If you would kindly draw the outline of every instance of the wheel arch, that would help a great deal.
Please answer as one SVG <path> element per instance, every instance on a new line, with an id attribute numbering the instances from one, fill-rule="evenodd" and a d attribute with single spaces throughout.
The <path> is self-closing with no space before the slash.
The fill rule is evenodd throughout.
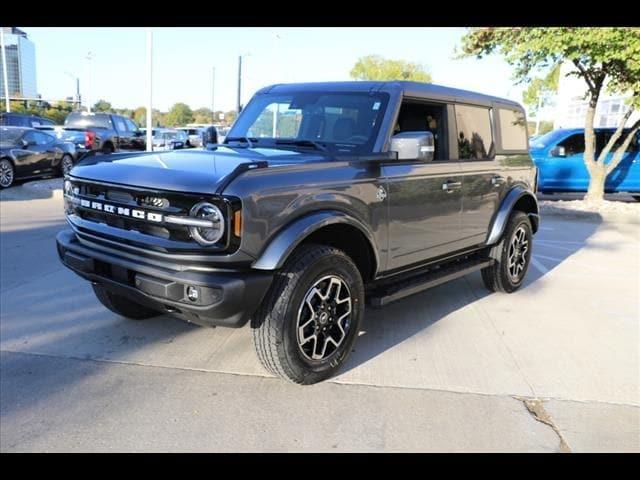
<path id="1" fill-rule="evenodd" d="M 379 259 L 373 238 L 361 222 L 342 212 L 338 211 L 325 210 L 307 215 L 292 222 L 285 227 L 271 240 L 258 259 L 253 263 L 252 268 L 262 270 L 275 270 L 281 268 L 292 253 L 297 247 L 304 244 L 315 243 L 332 246 L 341 250 L 350 256 L 360 271 L 365 282 L 375 276 L 379 265 Z"/>
<path id="2" fill-rule="evenodd" d="M 527 214 L 531 222 L 532 228 L 532 232 L 536 233 L 539 227 L 539 206 L 535 195 L 530 191 L 521 186 L 516 186 L 509 191 L 502 202 L 492 221 L 486 241 L 487 246 L 497 243 L 502 235 L 507 224 L 510 215 L 513 210 L 520 211 Z"/>

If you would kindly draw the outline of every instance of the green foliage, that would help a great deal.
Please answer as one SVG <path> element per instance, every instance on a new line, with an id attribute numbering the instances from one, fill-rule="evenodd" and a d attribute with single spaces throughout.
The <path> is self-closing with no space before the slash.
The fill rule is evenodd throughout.
<path id="1" fill-rule="evenodd" d="M 189 106 L 183 103 L 175 103 L 171 108 L 164 118 L 164 124 L 167 126 L 181 126 L 193 122 L 193 113 Z"/>
<path id="2" fill-rule="evenodd" d="M 549 104 L 550 99 L 553 94 L 557 93 L 560 71 L 560 64 L 556 64 L 549 72 L 546 76 L 541 78 L 539 77 L 533 78 L 528 87 L 523 93 L 523 103 L 529 107 L 529 112 L 537 115 L 538 111 L 538 106 L 543 107 Z"/>
<path id="3" fill-rule="evenodd" d="M 538 135 L 542 135 L 547 133 L 553 130 L 553 121 L 541 121 L 540 123 Z M 527 132 L 528 136 L 535 135 L 536 123 L 528 120 L 527 125 Z"/>
<path id="4" fill-rule="evenodd" d="M 112 104 L 104 100 L 101 99 L 96 102 L 92 108 L 92 111 L 99 112 L 108 112 L 112 111 Z"/>
<path id="5" fill-rule="evenodd" d="M 475 56 L 479 58 L 489 54 L 496 53 L 503 55 L 507 62 L 515 67 L 515 79 L 519 81 L 530 81 L 537 71 L 548 69 L 565 61 L 571 61 L 578 71 L 577 75 L 584 79 L 591 93 L 603 84 L 605 78 L 609 78 L 608 89 L 613 92 L 624 93 L 631 92 L 631 102 L 640 107 L 640 28 L 529 27 L 518 28 L 492 27 L 490 28 L 472 28 L 462 39 L 462 51 L 460 56 Z"/>
<path id="6" fill-rule="evenodd" d="M 403 60 L 398 60 L 386 59 L 377 55 L 371 55 L 359 58 L 350 72 L 351 78 L 358 80 L 378 80 L 382 81 L 399 80 L 408 80 L 428 83 L 432 81 L 431 75 L 423 65 Z"/>

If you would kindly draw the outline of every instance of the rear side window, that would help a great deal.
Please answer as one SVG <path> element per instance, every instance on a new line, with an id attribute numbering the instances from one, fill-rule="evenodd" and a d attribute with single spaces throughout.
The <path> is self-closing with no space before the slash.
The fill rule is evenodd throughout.
<path id="1" fill-rule="evenodd" d="M 498 111 L 500 130 L 500 136 L 503 150 L 527 150 L 527 129 L 525 116 L 523 112 L 517 110 L 503 109 L 501 107 Z"/>
<path id="2" fill-rule="evenodd" d="M 122 118 L 118 117 L 114 117 L 114 120 L 116 124 L 116 130 L 120 132 L 126 132 L 128 129 L 126 124 Z"/>
<path id="3" fill-rule="evenodd" d="M 460 159 L 485 159 L 493 157 L 494 151 L 489 108 L 463 105 L 455 105 L 456 114 L 457 136 L 458 150 Z"/>

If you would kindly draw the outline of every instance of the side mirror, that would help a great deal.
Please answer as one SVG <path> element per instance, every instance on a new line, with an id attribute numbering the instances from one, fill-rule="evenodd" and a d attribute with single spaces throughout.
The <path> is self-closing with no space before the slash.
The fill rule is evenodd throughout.
<path id="1" fill-rule="evenodd" d="M 390 150 L 396 152 L 398 156 L 398 160 L 415 160 L 429 162 L 433 160 L 435 150 L 433 133 L 426 131 L 413 131 L 411 132 L 402 132 L 395 135 L 391 138 L 391 143 Z"/>
<path id="2" fill-rule="evenodd" d="M 554 157 L 566 157 L 566 151 L 565 147 L 561 146 L 556 146 L 558 147 L 554 147 L 550 152 L 550 155 Z"/>
<path id="3" fill-rule="evenodd" d="M 218 140 L 217 129 L 214 127 L 209 127 L 204 130 L 203 135 L 203 146 L 206 148 L 212 145 L 218 144 Z"/>

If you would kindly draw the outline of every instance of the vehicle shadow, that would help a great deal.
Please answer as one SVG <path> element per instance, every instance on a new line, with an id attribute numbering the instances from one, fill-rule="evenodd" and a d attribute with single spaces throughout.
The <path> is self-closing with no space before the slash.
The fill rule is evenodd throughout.
<path id="1" fill-rule="evenodd" d="M 365 316 L 362 327 L 349 359 L 339 373 L 344 374 L 370 361 L 415 336 L 431 329 L 441 320 L 490 295 L 505 295 L 500 293 L 491 293 L 484 286 L 480 273 L 476 272 L 470 275 L 398 301 L 380 309 L 368 307 L 365 311 Z M 574 219 L 568 220 L 562 215 L 554 216 L 542 221 L 541 228 L 534 237 L 533 256 L 521 293 L 531 288 L 535 288 L 542 284 L 544 276 L 559 266 L 569 257 L 584 248 L 615 248 L 611 246 L 586 246 L 587 241 L 602 224 L 602 217 L 594 217 L 586 221 Z"/>
<path id="2" fill-rule="evenodd" d="M 49 226 L 16 231 L 0 231 L 0 242 L 3 252 L 15 258 L 13 262 L 3 261 L 0 267 L 3 279 L 11 278 L 12 272 L 23 272 L 18 281 L 6 287 L 2 286 L 0 296 L 0 346 L 4 352 L 1 366 L 1 417 L 26 409 L 36 409 L 50 396 L 62 394 L 87 376 L 87 369 L 73 359 L 96 360 L 91 371 L 102 371 L 114 363 L 129 365 L 159 365 L 168 367 L 202 369 L 214 356 L 227 359 L 216 364 L 218 371 L 228 371 L 229 359 L 242 357 L 242 361 L 255 362 L 248 366 L 242 365 L 243 372 L 258 371 L 258 359 L 246 352 L 253 349 L 249 336 L 231 329 L 210 329 L 199 327 L 165 315 L 139 322 L 123 319 L 104 308 L 95 298 L 89 284 L 59 264 L 54 239 L 57 228 Z M 395 348 L 400 344 L 422 332 L 433 335 L 438 322 L 489 295 L 477 273 L 472 275 L 407 298 L 379 310 L 367 308 L 361 332 L 352 354 L 340 373 L 346 373 Z M 543 269 L 531 266 L 523 291 L 542 283 L 542 278 L 581 248 L 614 248 L 584 245 L 599 226 L 596 222 L 569 222 L 559 219 L 541 224 L 553 230 L 540 230 L 534 244 L 534 259 L 539 254 L 555 260 L 540 259 Z M 35 357 L 56 360 L 56 369 L 65 364 L 64 376 L 40 364 L 41 376 L 28 374 L 37 362 Z M 23 238 L 38 238 L 30 250 L 21 245 Z M 20 258 L 20 251 L 30 258 Z M 5 245 L 13 247 L 5 252 Z"/>
<path id="3" fill-rule="evenodd" d="M 49 199 L 53 197 L 53 191 L 56 189 L 62 189 L 63 178 L 52 176 L 48 177 L 43 177 L 36 180 L 32 179 L 18 180 L 10 187 L 5 189 L 0 189 L 0 203 L 6 202 L 17 201 Z"/>

